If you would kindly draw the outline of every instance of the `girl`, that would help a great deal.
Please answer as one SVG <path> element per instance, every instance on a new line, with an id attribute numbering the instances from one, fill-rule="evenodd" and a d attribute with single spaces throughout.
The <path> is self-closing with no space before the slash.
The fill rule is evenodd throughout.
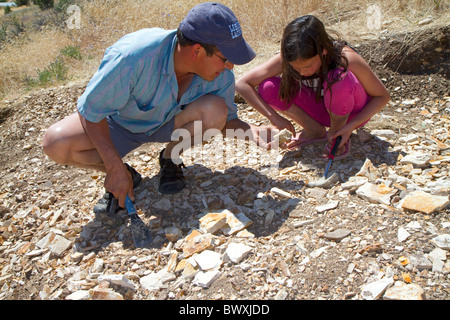
<path id="1" fill-rule="evenodd" d="M 269 119 L 271 123 L 280 130 L 285 128 L 292 132 L 294 137 L 286 146 L 288 149 L 299 148 L 312 142 L 327 141 L 327 149 L 340 134 L 342 138 L 335 160 L 347 156 L 350 148 L 350 137 L 353 131 L 366 123 L 389 102 L 390 97 L 385 87 L 361 56 L 344 42 L 335 40 L 327 32 L 322 22 L 314 16 L 306 15 L 292 21 L 284 30 L 281 47 L 281 52 L 263 64 L 243 75 L 236 83 L 236 91 L 254 108 Z M 286 117 L 291 119 L 304 129 L 296 135 L 294 126 Z"/>

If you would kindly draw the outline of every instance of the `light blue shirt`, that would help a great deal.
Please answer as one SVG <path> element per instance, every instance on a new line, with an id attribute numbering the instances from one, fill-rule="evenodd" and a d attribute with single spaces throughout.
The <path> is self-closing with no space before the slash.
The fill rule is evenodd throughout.
<path id="1" fill-rule="evenodd" d="M 175 73 L 173 56 L 176 44 L 176 30 L 167 30 L 156 28 L 142 30 L 126 35 L 113 45 L 107 49 L 99 68 L 88 84 L 84 93 L 78 101 L 78 110 L 86 120 L 97 123 L 110 115 L 119 124 L 133 133 L 146 133 L 150 135 L 180 112 L 182 107 L 207 94 L 213 94 L 224 98 L 228 107 L 228 121 L 237 118 L 237 107 L 234 103 L 235 85 L 235 80 L 233 72 L 227 68 L 214 81 L 207 81 L 197 75 L 194 76 L 190 85 L 178 102 L 178 86 Z"/>

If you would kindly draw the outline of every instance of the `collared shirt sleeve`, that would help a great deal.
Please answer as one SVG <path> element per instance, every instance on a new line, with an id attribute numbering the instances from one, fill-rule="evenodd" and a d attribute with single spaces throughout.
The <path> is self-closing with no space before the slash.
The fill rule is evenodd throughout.
<path id="1" fill-rule="evenodd" d="M 88 84 L 84 93 L 78 101 L 78 109 L 81 115 L 89 121 L 97 123 L 108 116 L 119 112 L 128 102 L 130 94 L 133 70 L 131 65 L 126 62 L 126 58 L 114 46 L 107 49 L 97 72 L 94 75 Z"/>
<path id="2" fill-rule="evenodd" d="M 234 75 L 232 71 L 229 70 L 224 72 L 225 74 L 225 78 L 228 79 L 227 83 L 219 90 L 217 94 L 225 99 L 227 107 L 228 107 L 228 114 L 227 121 L 229 121 L 238 118 L 237 110 L 237 106 L 234 102 L 235 92 L 235 80 Z"/>
<path id="3" fill-rule="evenodd" d="M 91 122 L 99 122 L 109 115 L 119 124 L 131 132 L 153 134 L 160 127 L 181 111 L 182 107 L 194 101 L 205 94 L 213 94 L 223 97 L 228 108 L 228 121 L 237 118 L 237 107 L 234 103 L 235 87 L 235 80 L 233 72 L 227 69 L 223 72 L 213 81 L 207 81 L 196 76 L 194 81 L 178 102 L 177 95 L 177 86 L 173 63 L 173 54 L 176 43 L 176 30 L 165 30 L 153 28 L 141 30 L 126 36 L 107 49 L 98 70 L 94 75 L 87 86 L 85 91 L 78 101 L 78 109 L 81 115 Z"/>

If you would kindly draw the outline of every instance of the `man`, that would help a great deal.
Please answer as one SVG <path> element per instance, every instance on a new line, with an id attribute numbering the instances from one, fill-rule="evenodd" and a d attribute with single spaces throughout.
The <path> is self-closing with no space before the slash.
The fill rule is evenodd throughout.
<path id="1" fill-rule="evenodd" d="M 99 170 L 106 173 L 104 185 L 107 192 L 94 208 L 95 212 L 113 213 L 124 207 L 126 194 L 134 201 L 133 189 L 141 180 L 140 174 L 121 160 L 124 156 L 144 143 L 153 142 L 170 142 L 160 154 L 159 161 L 161 167 L 159 191 L 164 194 L 177 193 L 185 187 L 181 161 L 176 161 L 172 151 L 179 141 L 171 141 L 171 132 L 182 128 L 194 136 L 194 122 L 201 121 L 203 133 L 209 129 L 237 129 L 250 130 L 253 139 L 261 144 L 258 128 L 237 119 L 237 108 L 234 103 L 235 81 L 232 71 L 234 64 L 246 64 L 255 57 L 255 53 L 243 38 L 238 20 L 230 9 L 218 3 L 203 3 L 191 9 L 179 26 L 178 30 L 144 29 L 125 36 L 107 50 L 98 70 L 91 80 L 78 102 L 78 111 L 50 127 L 44 137 L 43 144 L 44 150 L 49 157 L 58 163 Z"/>

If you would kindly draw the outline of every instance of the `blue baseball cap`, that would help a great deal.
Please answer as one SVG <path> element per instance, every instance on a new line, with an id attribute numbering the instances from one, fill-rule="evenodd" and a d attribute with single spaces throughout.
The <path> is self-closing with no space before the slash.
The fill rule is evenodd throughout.
<path id="1" fill-rule="evenodd" d="M 242 65 L 251 61 L 257 55 L 246 41 L 244 40 L 239 22 L 232 10 L 222 4 L 214 2 L 206 2 L 195 6 L 188 12 L 186 16 L 180 24 L 179 29 L 185 36 L 191 40 L 207 44 L 212 44 L 216 46 L 224 56 L 228 60 L 232 63 L 238 65 Z"/>

